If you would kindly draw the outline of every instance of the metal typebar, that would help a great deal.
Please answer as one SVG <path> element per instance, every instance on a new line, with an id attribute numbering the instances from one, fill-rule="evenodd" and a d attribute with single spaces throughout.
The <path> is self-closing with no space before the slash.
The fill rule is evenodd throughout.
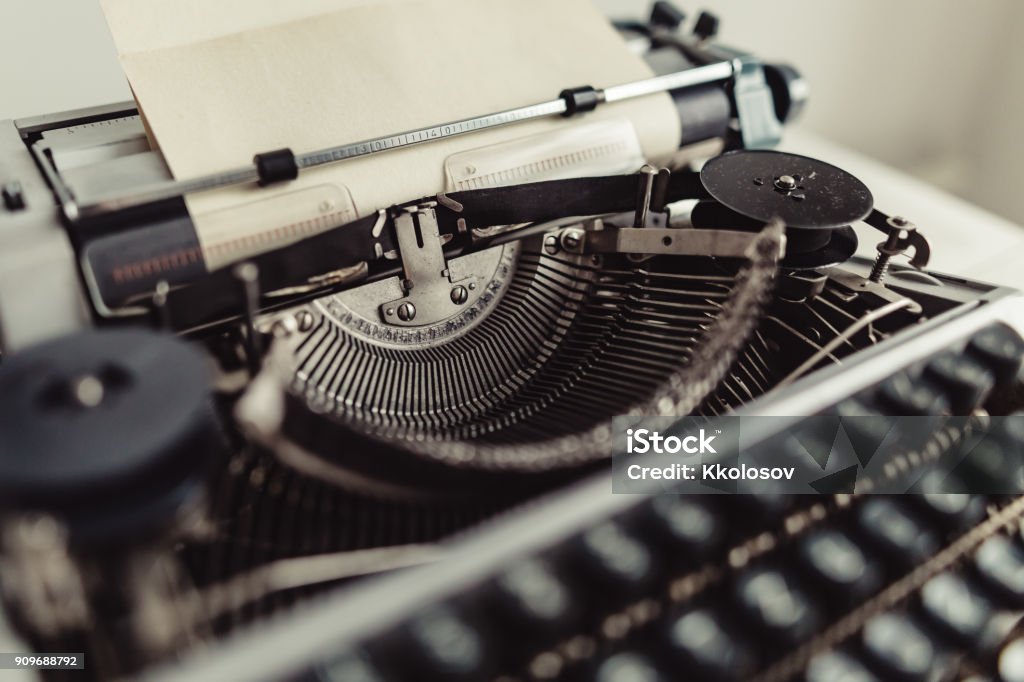
<path id="1" fill-rule="evenodd" d="M 423 128 L 297 155 L 294 163 L 301 170 L 387 151 L 445 139 L 481 130 L 567 113 L 569 104 L 565 97 L 537 104 Z M 255 165 L 188 180 L 167 182 L 128 195 L 103 198 L 86 205 L 80 205 L 72 199 L 64 202 L 63 209 L 66 216 L 71 221 L 224 187 L 258 182 L 261 178 Z M 595 92 L 598 103 L 609 103 L 726 80 L 734 76 L 735 68 L 734 61 L 723 61 L 674 73 L 610 87 Z"/>

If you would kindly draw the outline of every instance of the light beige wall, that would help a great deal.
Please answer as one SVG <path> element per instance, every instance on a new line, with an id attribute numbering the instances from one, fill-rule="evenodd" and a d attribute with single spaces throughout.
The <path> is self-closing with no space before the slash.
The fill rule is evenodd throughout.
<path id="1" fill-rule="evenodd" d="M 932 182 L 1024 224 L 1024 136 L 1024 42 L 1019 35 L 1024 19 L 1024 2 L 1017 0 L 748 0 L 706 0 L 707 6 L 722 17 L 722 40 L 769 58 L 789 61 L 803 69 L 813 87 L 811 104 L 801 125 Z M 46 113 L 130 98 L 96 0 L 0 0 L 0 119 Z M 613 16 L 646 15 L 648 0 L 594 0 Z M 678 3 L 694 15 L 700 6 Z"/>
<path id="2" fill-rule="evenodd" d="M 721 16 L 721 41 L 767 58 L 792 62 L 806 74 L 812 89 L 810 105 L 800 125 L 931 182 L 1024 225 L 1024 106 L 1024 3 L 1019 0 L 781 0 L 706 0 L 706 7 Z M 594 0 L 610 15 L 633 16 L 647 12 L 647 0 Z M 676 2 L 695 16 L 701 5 Z"/>

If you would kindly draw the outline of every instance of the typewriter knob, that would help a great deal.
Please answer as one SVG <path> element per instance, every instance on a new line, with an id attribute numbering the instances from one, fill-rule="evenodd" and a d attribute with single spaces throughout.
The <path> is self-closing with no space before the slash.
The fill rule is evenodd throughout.
<path id="1" fill-rule="evenodd" d="M 221 444 L 209 387 L 209 375 L 204 357 L 187 344 L 172 337 L 141 330 L 91 331 L 50 342 L 11 357 L 0 370 L 0 483 L 0 511 L 49 513 L 66 522 L 73 542 L 116 542 L 172 524 L 185 504 L 198 499 L 205 465 Z"/>
<path id="2" fill-rule="evenodd" d="M 796 69 L 787 64 L 767 64 L 763 67 L 767 84 L 772 92 L 775 108 L 776 117 L 780 123 L 788 123 L 794 121 L 802 112 L 809 96 L 809 89 L 806 81 Z"/>
<path id="3" fill-rule="evenodd" d="M 672 3 L 665 0 L 660 0 L 653 5 L 650 18 L 651 25 L 662 27 L 673 31 L 677 30 L 685 19 L 686 14 Z"/>
<path id="4" fill-rule="evenodd" d="M 698 16 L 693 31 L 696 36 L 702 40 L 707 40 L 717 35 L 719 29 L 720 21 L 716 15 L 706 11 L 702 11 Z"/>

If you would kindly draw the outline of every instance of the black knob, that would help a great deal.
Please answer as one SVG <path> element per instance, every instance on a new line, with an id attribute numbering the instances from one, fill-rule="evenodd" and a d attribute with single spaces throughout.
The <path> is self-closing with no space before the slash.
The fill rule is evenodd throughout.
<path id="1" fill-rule="evenodd" d="M 23 210 L 26 206 L 23 190 L 21 183 L 16 181 L 5 183 L 0 191 L 2 197 L 4 206 L 10 211 L 14 211 Z"/>
<path id="2" fill-rule="evenodd" d="M 907 372 L 898 372 L 882 383 L 879 390 L 879 398 L 892 409 L 896 410 L 895 414 L 905 416 L 931 416 L 940 415 L 948 411 L 950 406 L 947 397 L 934 388 L 929 382 L 919 378 L 911 377 Z"/>
<path id="3" fill-rule="evenodd" d="M 992 369 L 998 382 L 1002 384 L 1011 384 L 1015 383 L 1020 373 L 1022 364 L 1024 360 L 1024 340 L 1016 331 L 1002 324 L 996 324 L 976 333 L 971 339 L 968 345 L 968 351 L 974 355 L 986 365 Z"/>
<path id="4" fill-rule="evenodd" d="M 704 41 L 717 35 L 720 22 L 718 16 L 706 11 L 702 11 L 697 18 L 693 31 L 696 36 Z"/>
<path id="5" fill-rule="evenodd" d="M 803 111 L 809 97 L 809 86 L 799 71 L 787 64 L 766 64 L 763 68 L 766 81 L 773 95 L 774 105 L 776 116 L 780 123 L 788 123 L 797 119 Z"/>
<path id="6" fill-rule="evenodd" d="M 985 366 L 970 356 L 956 353 L 948 353 L 932 359 L 926 367 L 925 374 L 946 390 L 953 408 L 959 413 L 968 413 L 984 401 L 995 384 L 995 378 Z"/>
<path id="7" fill-rule="evenodd" d="M 678 28 L 685 19 L 685 13 L 676 7 L 673 3 L 664 0 L 660 0 L 653 5 L 650 17 L 650 23 L 653 25 L 666 28 L 673 31 L 677 30 Z"/>
<path id="8" fill-rule="evenodd" d="M 199 497 L 206 468 L 222 445 L 218 423 L 211 397 L 210 378 L 206 358 L 192 346 L 172 336 L 139 330 L 89 331 L 56 340 L 10 357 L 0 368 L 0 472 L 0 506 L 22 511 L 44 511 L 65 520 L 76 542 L 116 542 L 126 535 L 147 533 L 176 520 L 182 504 Z"/>

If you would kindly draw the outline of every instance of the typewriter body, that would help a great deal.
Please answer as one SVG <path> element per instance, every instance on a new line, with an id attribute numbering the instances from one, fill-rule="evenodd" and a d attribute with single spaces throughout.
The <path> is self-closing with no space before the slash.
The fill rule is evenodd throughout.
<path id="1" fill-rule="evenodd" d="M 682 146 L 670 170 L 645 166 L 625 174 L 529 182 L 414 198 L 324 233 L 214 269 L 203 258 L 181 196 L 198 188 L 173 179 L 132 103 L 0 124 L 0 589 L 0 651 L 79 652 L 85 669 L 22 671 L 26 679 L 255 680 L 763 680 L 1024 679 L 1024 640 L 1015 639 L 1024 605 L 1021 480 L 1024 433 L 1006 421 L 993 459 L 978 463 L 992 493 L 965 488 L 952 476 L 920 494 L 885 498 L 842 489 L 807 495 L 612 495 L 615 420 L 623 415 L 759 418 L 755 441 L 784 438 L 812 416 L 864 414 L 983 421 L 1024 408 L 1020 384 L 1024 299 L 1019 292 L 928 271 L 927 226 L 874 207 L 868 187 L 824 161 L 771 151 L 808 96 L 798 72 L 715 44 L 717 20 L 704 12 L 684 34 L 681 12 L 657 2 L 651 20 L 617 27 L 657 76 L 633 89 L 569 88 L 547 112 L 579 115 L 616 98 L 669 90 L 682 120 Z M 253 167 L 206 183 L 287 181 L 311 160 L 286 151 L 258 155 Z M 875 260 L 858 258 L 856 223 L 880 242 Z M 927 448 L 953 449 L 959 432 L 937 427 Z"/>

